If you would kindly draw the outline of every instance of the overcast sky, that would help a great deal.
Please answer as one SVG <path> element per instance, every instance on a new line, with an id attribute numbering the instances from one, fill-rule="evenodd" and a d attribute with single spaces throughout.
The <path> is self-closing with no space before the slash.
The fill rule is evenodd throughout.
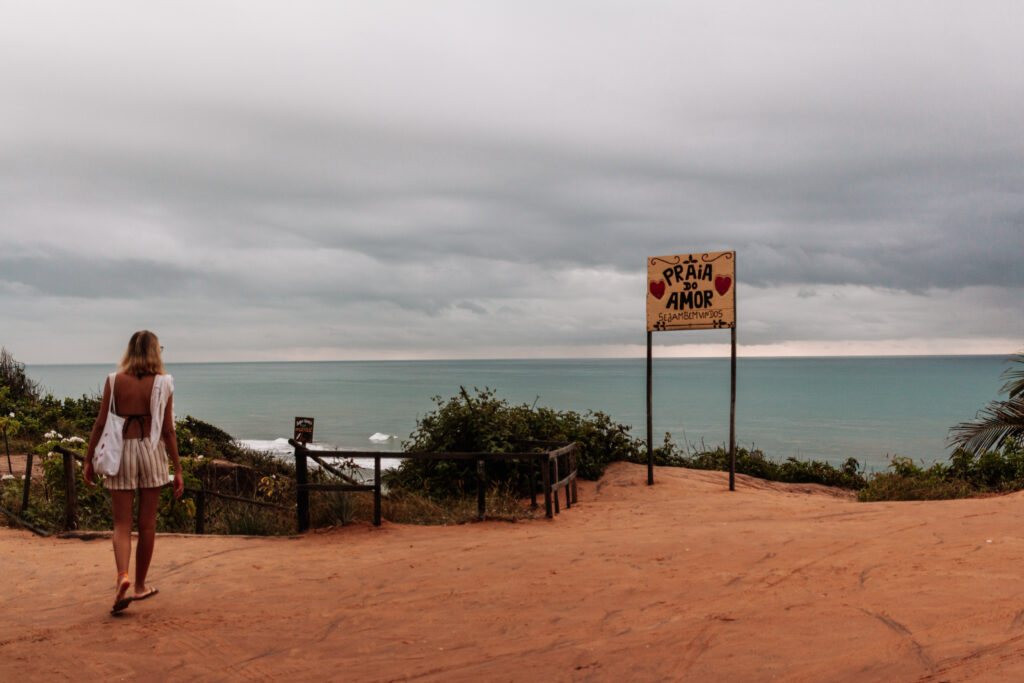
<path id="1" fill-rule="evenodd" d="M 0 4 L 0 342 L 27 363 L 114 362 L 133 331 L 148 327 L 161 337 L 167 361 L 603 356 L 642 356 L 645 342 L 646 256 L 735 248 L 740 354 L 1013 353 L 1024 346 L 1024 2 L 618 2 L 254 2 L 0 2 Z M 727 354 L 728 331 L 656 333 L 659 355 Z"/>

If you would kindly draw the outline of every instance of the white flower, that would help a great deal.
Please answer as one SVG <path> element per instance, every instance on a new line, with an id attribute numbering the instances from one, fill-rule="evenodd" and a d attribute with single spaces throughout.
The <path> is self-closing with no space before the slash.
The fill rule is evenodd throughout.
<path id="1" fill-rule="evenodd" d="M 14 412 L 10 412 L 9 415 L 10 418 L 14 418 L 15 417 L 15 413 Z"/>
<path id="2" fill-rule="evenodd" d="M 0 480 L 12 480 L 16 477 L 12 474 L 5 474 L 1 476 L 0 475 Z"/>
<path id="3" fill-rule="evenodd" d="M 63 439 L 63 442 L 70 443 L 85 443 L 85 440 L 82 438 L 77 436 L 74 436 Z"/>

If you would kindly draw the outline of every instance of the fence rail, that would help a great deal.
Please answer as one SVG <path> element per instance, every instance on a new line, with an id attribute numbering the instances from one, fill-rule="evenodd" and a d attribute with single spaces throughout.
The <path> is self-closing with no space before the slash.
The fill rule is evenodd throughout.
<path id="1" fill-rule="evenodd" d="M 296 503 L 297 525 L 300 534 L 310 528 L 309 507 L 309 491 L 373 492 L 374 510 L 373 524 L 379 527 L 381 523 L 381 452 L 319 451 L 313 455 L 303 442 L 289 439 L 289 443 L 294 448 L 296 479 Z M 308 459 L 312 458 L 322 466 L 326 465 L 321 459 L 327 457 L 351 458 L 356 457 L 374 457 L 374 484 L 359 484 L 349 477 L 340 474 L 335 468 L 327 466 L 328 470 L 343 477 L 350 484 L 332 484 L 312 483 L 308 482 Z"/>
<path id="2" fill-rule="evenodd" d="M 296 506 L 292 507 L 218 492 L 203 488 L 186 487 L 185 491 L 191 494 L 196 504 L 195 534 L 205 534 L 207 503 L 210 497 L 264 507 L 296 511 L 298 532 L 307 531 L 310 527 L 309 492 L 371 492 L 374 497 L 373 523 L 378 527 L 381 523 L 382 479 L 381 457 L 420 460 L 476 461 L 478 508 L 478 519 L 485 519 L 487 478 L 486 463 L 490 461 L 522 461 L 528 463 L 531 504 L 537 508 L 537 468 L 539 467 L 546 517 L 551 518 L 560 513 L 559 491 L 565 491 L 565 505 L 567 509 L 577 502 L 575 442 L 547 441 L 524 441 L 518 445 L 526 450 L 519 452 L 485 453 L 475 452 L 405 452 L 399 453 L 375 451 L 311 451 L 304 443 L 289 439 L 294 449 L 296 476 Z M 81 454 L 58 445 L 53 449 L 62 455 L 65 498 L 64 533 L 79 529 L 76 468 L 75 461 L 84 462 Z M 356 458 L 373 459 L 373 483 L 360 483 L 326 462 L 325 458 Z M 345 483 L 314 483 L 309 481 L 308 463 L 310 459 Z M 29 483 L 27 478 L 22 511 L 27 508 Z"/>
<path id="3" fill-rule="evenodd" d="M 65 496 L 65 511 L 63 531 L 72 531 L 79 529 L 78 518 L 78 508 L 77 483 L 75 465 L 75 459 L 84 463 L 84 456 L 76 452 L 58 445 L 54 447 L 55 451 L 61 454 L 63 458 L 63 465 Z"/>
<path id="4" fill-rule="evenodd" d="M 381 458 L 397 458 L 419 460 L 470 460 L 476 462 L 478 509 L 478 519 L 485 519 L 486 461 L 519 460 L 528 462 L 530 466 L 529 480 L 532 505 L 537 507 L 535 466 L 539 465 L 541 470 L 546 516 L 552 518 L 560 512 L 558 491 L 564 489 L 567 509 L 577 501 L 575 442 L 547 441 L 527 441 L 520 444 L 524 448 L 548 448 L 546 451 L 505 452 L 495 453 L 469 452 L 405 452 L 357 451 L 311 451 L 305 443 L 290 438 L 288 442 L 295 449 L 298 529 L 300 533 L 309 529 L 309 491 L 351 491 L 372 492 L 374 496 L 374 525 L 381 525 L 381 501 L 382 493 Z M 308 458 L 312 458 L 323 467 L 323 458 L 374 459 L 373 484 L 313 484 L 308 481 Z"/>
<path id="5" fill-rule="evenodd" d="M 195 514 L 195 534 L 205 534 L 205 529 L 207 496 L 244 503 L 257 506 L 291 511 L 293 507 L 225 494 L 202 488 L 185 487 L 185 492 L 192 493 L 196 505 Z"/>
<path id="6" fill-rule="evenodd" d="M 64 457 L 65 518 L 62 532 L 78 530 L 77 499 L 77 482 L 74 461 L 84 462 L 84 456 L 76 452 L 58 445 L 53 449 Z M 222 493 L 203 488 L 185 487 L 185 492 L 193 494 L 196 505 L 195 533 L 200 534 L 205 533 L 206 510 L 207 497 L 211 497 L 265 507 L 287 510 L 293 510 L 292 506 L 288 506 L 237 496 Z"/>

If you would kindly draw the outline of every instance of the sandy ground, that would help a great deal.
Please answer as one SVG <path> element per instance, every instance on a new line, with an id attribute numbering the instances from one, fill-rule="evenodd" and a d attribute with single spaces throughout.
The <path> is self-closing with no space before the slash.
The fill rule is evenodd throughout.
<path id="1" fill-rule="evenodd" d="M 9 469 L 7 456 L 0 452 L 0 475 L 12 474 L 20 480 L 24 477 L 27 456 L 23 454 L 10 454 L 10 471 Z M 42 460 L 40 457 L 33 457 L 32 479 L 37 479 L 43 477 Z"/>
<path id="2" fill-rule="evenodd" d="M 161 536 L 150 577 L 161 593 L 115 617 L 109 615 L 114 571 L 109 541 L 42 539 L 21 531 L 0 529 L 0 602 L 0 680 L 138 678 L 496 681 L 655 680 L 939 681 L 1024 680 L 1024 597 L 1020 577 L 1024 548 L 1024 494 L 948 502 L 861 504 L 822 487 L 773 484 L 739 477 L 737 492 L 728 492 L 725 474 L 659 468 L 654 488 L 646 486 L 646 468 L 617 463 L 600 482 L 582 484 L 579 504 L 551 521 L 491 522 L 451 527 L 357 526 L 295 538 Z"/>

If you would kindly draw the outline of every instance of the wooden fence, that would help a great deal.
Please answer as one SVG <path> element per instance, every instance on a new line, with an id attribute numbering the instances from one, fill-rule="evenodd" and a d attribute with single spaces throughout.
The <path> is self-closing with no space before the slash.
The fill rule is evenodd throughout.
<path id="1" fill-rule="evenodd" d="M 63 475 L 65 495 L 65 512 L 62 531 L 73 531 L 78 529 L 77 496 L 77 485 L 75 473 L 75 460 L 82 461 L 83 455 L 58 445 L 54 447 L 55 451 L 61 454 L 63 458 Z M 0 507 L 0 512 L 22 526 L 41 536 L 49 536 L 50 532 L 33 525 L 22 518 L 29 504 L 29 497 L 31 486 L 31 473 L 33 464 L 34 454 L 29 450 L 26 459 L 26 467 L 23 482 L 23 492 L 21 510 L 21 516 L 5 509 Z"/>
<path id="2" fill-rule="evenodd" d="M 80 453 L 55 445 L 54 450 L 62 455 L 64 461 L 65 515 L 63 527 L 64 532 L 78 530 L 77 493 L 77 482 L 75 468 L 75 461 L 81 462 L 85 460 Z M 203 488 L 185 487 L 185 492 L 192 495 L 196 505 L 195 526 L 195 534 L 205 534 L 206 511 L 207 501 L 210 497 L 244 503 L 257 506 L 291 510 L 291 506 L 286 506 L 222 493 Z"/>
<path id="3" fill-rule="evenodd" d="M 537 507 L 536 466 L 540 467 L 545 501 L 546 517 L 553 518 L 559 511 L 558 491 L 564 489 L 567 509 L 577 501 L 575 442 L 533 441 L 521 442 L 520 447 L 548 449 L 543 451 L 507 452 L 499 453 L 413 452 L 349 451 L 311 450 L 303 443 L 290 438 L 289 443 L 295 450 L 296 468 L 298 529 L 300 533 L 309 529 L 309 491 L 355 491 L 372 492 L 374 496 L 374 524 L 379 526 L 381 522 L 381 458 L 394 458 L 424 460 L 456 460 L 476 462 L 478 514 L 480 520 L 485 518 L 486 462 L 499 460 L 527 462 L 529 466 L 529 478 L 532 506 Z M 374 475 L 372 484 L 360 484 L 342 474 L 325 462 L 323 458 L 374 459 Z M 323 467 L 346 480 L 346 484 L 313 484 L 308 482 L 308 459 L 312 459 Z"/>
<path id="4" fill-rule="evenodd" d="M 577 502 L 575 442 L 541 441 L 522 441 L 519 447 L 539 450 L 497 453 L 445 453 L 427 452 L 399 453 L 375 451 L 334 451 L 312 450 L 299 441 L 288 440 L 294 449 L 296 476 L 296 506 L 297 526 L 300 533 L 309 529 L 309 493 L 319 491 L 372 492 L 374 497 L 373 525 L 380 526 L 382 490 L 381 458 L 407 458 L 421 460 L 455 460 L 476 461 L 478 513 L 480 520 L 485 518 L 486 466 L 487 461 L 518 461 L 527 463 L 532 506 L 537 507 L 537 470 L 540 469 L 541 489 L 544 495 L 546 516 L 552 518 L 560 512 L 559 491 L 564 490 L 566 508 Z M 78 508 L 76 463 L 85 460 L 80 453 L 55 445 L 54 450 L 62 455 L 65 499 L 64 532 L 78 530 Z M 193 496 L 196 505 L 195 534 L 205 534 L 207 500 L 211 497 L 253 505 L 288 510 L 292 507 L 221 493 L 203 488 L 186 487 L 185 491 Z M 359 483 L 328 463 L 323 458 L 365 458 L 374 460 L 374 483 Z M 308 473 L 308 460 L 313 461 L 345 483 L 310 483 Z M 27 507 L 30 480 L 26 478 L 22 513 Z M 5 514 L 23 522 L 19 517 L 5 510 Z M 23 524 L 37 533 L 45 533 L 30 525 Z"/>

